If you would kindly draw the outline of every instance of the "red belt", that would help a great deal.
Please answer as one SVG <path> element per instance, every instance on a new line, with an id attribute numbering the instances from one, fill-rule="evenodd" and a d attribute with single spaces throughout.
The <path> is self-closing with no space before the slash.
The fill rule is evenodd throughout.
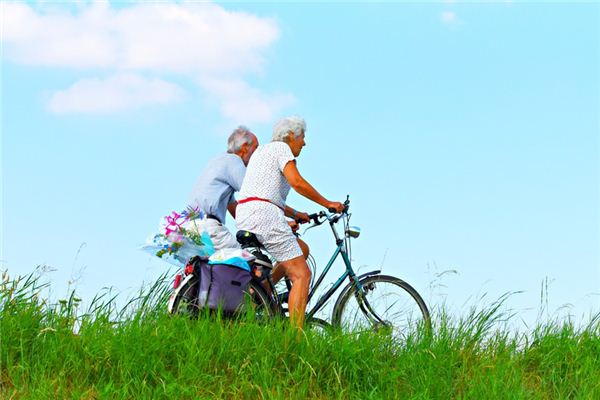
<path id="1" fill-rule="evenodd" d="M 285 212 L 284 208 L 278 205 L 267 199 L 265 199 L 257 197 L 250 197 L 240 200 L 238 200 L 238 204 L 241 204 L 246 203 L 252 201 L 261 201 L 270 203 L 281 209 L 281 210 Z"/>

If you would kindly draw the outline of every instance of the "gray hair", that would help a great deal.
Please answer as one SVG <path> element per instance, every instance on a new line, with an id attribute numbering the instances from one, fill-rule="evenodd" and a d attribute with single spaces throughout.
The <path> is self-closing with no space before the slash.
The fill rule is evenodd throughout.
<path id="1" fill-rule="evenodd" d="M 246 127 L 241 125 L 232 132 L 228 139 L 228 153 L 237 153 L 242 147 L 245 144 L 251 145 L 254 138 L 254 134 Z"/>
<path id="2" fill-rule="evenodd" d="M 298 116 L 292 116 L 288 117 L 285 117 L 281 119 L 274 125 L 273 130 L 272 141 L 285 141 L 290 131 L 293 132 L 295 138 L 299 137 L 302 133 L 306 131 L 306 122 L 302 117 Z"/>

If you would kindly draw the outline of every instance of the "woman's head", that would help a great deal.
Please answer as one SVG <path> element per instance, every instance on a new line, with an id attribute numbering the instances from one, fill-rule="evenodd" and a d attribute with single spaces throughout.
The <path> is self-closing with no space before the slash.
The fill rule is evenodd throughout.
<path id="1" fill-rule="evenodd" d="M 273 130 L 272 141 L 281 141 L 286 143 L 289 145 L 292 152 L 295 157 L 299 155 L 302 148 L 305 144 L 304 137 L 305 136 L 306 124 L 303 118 L 298 116 L 291 116 L 289 117 L 285 117 L 281 119 L 274 125 Z"/>

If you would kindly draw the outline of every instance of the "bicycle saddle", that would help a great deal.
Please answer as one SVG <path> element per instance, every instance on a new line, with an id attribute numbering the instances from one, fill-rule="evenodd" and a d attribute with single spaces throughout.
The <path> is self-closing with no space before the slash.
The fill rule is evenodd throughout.
<path id="1" fill-rule="evenodd" d="M 236 238 L 240 244 L 242 248 L 252 247 L 265 248 L 259 241 L 255 234 L 251 232 L 243 230 L 237 231 Z"/>
<path id="2" fill-rule="evenodd" d="M 250 249 L 250 252 L 256 257 L 252 264 L 260 265 L 270 270 L 273 266 L 268 256 L 260 250 L 265 248 L 259 241 L 255 234 L 251 232 L 243 230 L 237 231 L 236 238 L 240 244 L 243 249 L 250 248 L 254 248 L 254 250 Z"/>

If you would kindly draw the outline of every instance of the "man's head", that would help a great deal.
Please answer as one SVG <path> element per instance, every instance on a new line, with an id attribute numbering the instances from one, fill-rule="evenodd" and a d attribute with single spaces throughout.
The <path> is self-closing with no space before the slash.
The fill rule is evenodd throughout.
<path id="1" fill-rule="evenodd" d="M 258 141 L 255 135 L 245 126 L 240 126 L 234 130 L 228 139 L 228 153 L 232 153 L 237 155 L 241 158 L 245 165 L 248 165 L 251 156 L 258 146 Z"/>
<path id="2" fill-rule="evenodd" d="M 272 141 L 281 141 L 288 144 L 294 156 L 298 157 L 302 149 L 305 145 L 305 138 L 306 124 L 304 118 L 297 116 L 291 116 L 280 119 L 274 126 L 273 129 Z"/>

